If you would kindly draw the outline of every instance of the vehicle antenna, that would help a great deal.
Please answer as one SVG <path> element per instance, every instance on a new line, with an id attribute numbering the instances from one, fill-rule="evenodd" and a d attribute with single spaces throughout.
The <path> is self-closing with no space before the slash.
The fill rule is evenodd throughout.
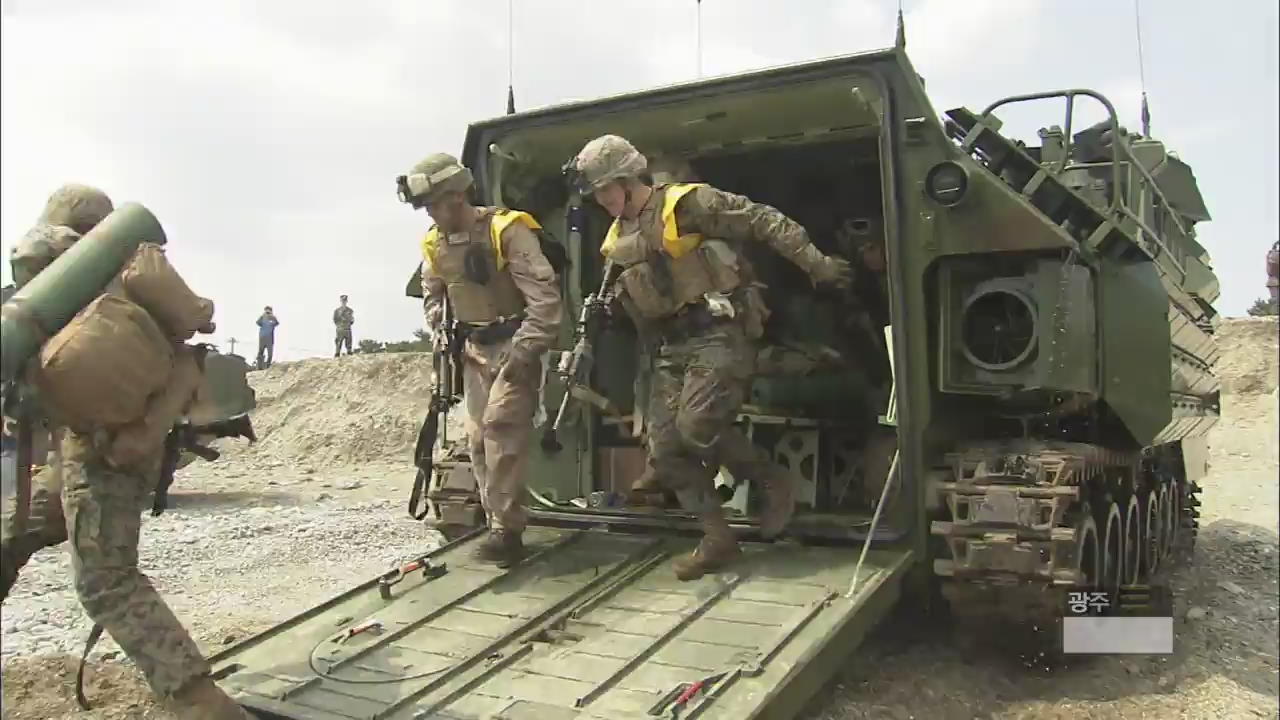
<path id="1" fill-rule="evenodd" d="M 701 13 L 701 0 L 696 0 L 697 9 L 696 14 L 696 34 L 697 38 L 696 53 L 697 78 L 703 77 L 702 64 L 702 36 Z"/>
<path id="2" fill-rule="evenodd" d="M 898 0 L 897 19 L 897 28 L 895 40 L 895 47 L 900 49 L 905 48 L 906 43 L 905 34 L 905 25 L 903 11 L 903 5 L 902 0 Z"/>
<path id="3" fill-rule="evenodd" d="M 1142 95 L 1141 106 L 1142 135 L 1150 138 L 1150 114 L 1145 83 L 1145 66 L 1142 41 L 1141 28 L 1142 24 L 1140 10 L 1140 0 L 1134 0 L 1135 18 L 1135 27 L 1141 90 Z"/>
<path id="4" fill-rule="evenodd" d="M 508 89 L 506 113 L 510 115 L 515 113 L 515 109 L 513 83 L 513 75 L 514 65 L 513 61 L 514 45 L 513 40 L 514 36 L 513 27 L 513 0 L 508 0 Z"/>

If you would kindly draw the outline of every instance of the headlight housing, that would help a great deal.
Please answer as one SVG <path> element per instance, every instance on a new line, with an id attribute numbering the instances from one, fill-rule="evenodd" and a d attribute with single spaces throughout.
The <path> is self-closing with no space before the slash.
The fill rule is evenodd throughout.
<path id="1" fill-rule="evenodd" d="M 969 183 L 968 173 L 961 164 L 951 161 L 945 161 L 932 167 L 925 177 L 925 192 L 928 197 L 939 204 L 948 207 L 958 205 L 966 195 Z"/>

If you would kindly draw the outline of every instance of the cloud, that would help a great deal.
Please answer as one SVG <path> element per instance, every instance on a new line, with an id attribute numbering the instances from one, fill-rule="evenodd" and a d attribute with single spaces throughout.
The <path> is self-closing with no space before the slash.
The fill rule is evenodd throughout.
<path id="1" fill-rule="evenodd" d="M 349 293 L 358 315 L 355 338 L 404 339 L 420 324 L 419 305 L 401 294 L 428 219 L 395 201 L 393 177 L 431 151 L 458 152 L 468 123 L 503 113 L 508 72 L 507 2 L 496 0 L 443 3 L 399 0 L 360 5 L 232 0 L 212 4 L 9 0 L 0 27 L 0 244 L 6 249 L 27 229 L 53 188 L 69 180 L 98 184 L 118 201 L 141 200 L 166 224 L 175 262 L 194 288 L 218 302 L 219 339 L 253 337 L 253 321 L 265 303 L 282 315 L 280 358 L 325 352 L 333 337 L 329 315 L 339 293 Z M 1224 160 L 1212 129 L 1226 126 L 1275 147 L 1274 23 L 1219 19 L 1201 6 L 1161 6 L 1150 13 L 1147 78 L 1158 130 L 1196 168 L 1216 219 L 1205 233 L 1262 248 L 1274 226 L 1275 165 L 1243 168 Z M 1001 96 L 1056 87 L 1105 88 L 1130 127 L 1136 127 L 1137 71 L 1131 34 L 1104 0 L 1063 7 L 1042 1 L 906 2 L 907 47 L 938 112 L 962 104 L 976 109 Z M 608 3 L 515 1 L 514 72 L 517 107 L 524 109 L 691 80 L 697 73 L 696 3 L 691 0 L 618 0 Z M 893 41 L 896 7 L 880 0 L 823 0 L 791 5 L 763 0 L 703 0 L 703 74 L 721 74 L 889 46 Z M 1262 290 L 1254 258 L 1231 265 L 1236 245 L 1212 248 L 1231 293 L 1223 301 L 1237 312 Z M 1210 113 L 1206 108 L 1235 107 L 1246 90 L 1259 100 L 1254 113 Z M 1194 31 L 1204 46 L 1193 58 L 1183 58 L 1176 39 Z M 1232 27 L 1259 35 L 1246 43 L 1208 42 Z M 1027 116 L 1027 130 L 1059 121 L 1055 109 Z"/>

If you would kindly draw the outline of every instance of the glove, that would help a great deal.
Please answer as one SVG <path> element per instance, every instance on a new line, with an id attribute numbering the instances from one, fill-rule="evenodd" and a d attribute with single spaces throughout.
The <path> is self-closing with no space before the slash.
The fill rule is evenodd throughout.
<path id="1" fill-rule="evenodd" d="M 810 274 L 815 285 L 826 284 L 832 285 L 838 288 L 846 288 L 852 285 L 852 270 L 849 262 L 843 258 L 828 256 L 823 256 L 822 260 L 813 267 Z"/>

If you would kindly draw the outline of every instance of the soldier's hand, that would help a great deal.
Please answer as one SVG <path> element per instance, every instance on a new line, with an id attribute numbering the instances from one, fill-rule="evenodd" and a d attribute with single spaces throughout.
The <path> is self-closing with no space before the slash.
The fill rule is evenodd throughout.
<path id="1" fill-rule="evenodd" d="M 812 269 L 811 276 L 816 285 L 830 285 L 840 288 L 846 288 L 852 286 L 853 273 L 849 262 L 842 258 L 830 256 L 824 256 L 821 262 Z"/>

